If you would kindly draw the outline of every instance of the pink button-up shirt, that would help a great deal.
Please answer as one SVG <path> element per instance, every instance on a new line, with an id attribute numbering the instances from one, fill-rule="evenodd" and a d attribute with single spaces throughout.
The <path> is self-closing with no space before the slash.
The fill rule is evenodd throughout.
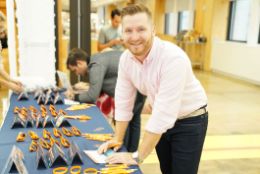
<path id="1" fill-rule="evenodd" d="M 183 117 L 188 114 L 207 104 L 207 98 L 204 90 L 200 83 L 196 78 L 193 73 L 190 61 L 186 54 L 177 46 L 169 42 L 161 40 L 155 36 L 150 52 L 142 64 L 135 59 L 133 55 L 127 49 L 122 55 L 120 59 L 118 76 L 115 94 L 115 119 L 118 121 L 130 121 L 133 116 L 132 112 L 135 100 L 137 88 L 142 94 L 147 95 L 147 99 L 152 108 L 152 114 L 148 121 L 145 129 L 150 132 L 154 133 L 161 134 L 173 127 L 177 119 Z"/>

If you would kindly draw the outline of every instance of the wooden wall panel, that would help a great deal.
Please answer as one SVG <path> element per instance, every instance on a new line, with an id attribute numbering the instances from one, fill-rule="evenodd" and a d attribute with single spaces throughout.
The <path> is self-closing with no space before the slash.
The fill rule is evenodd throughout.
<path id="1" fill-rule="evenodd" d="M 196 30 L 201 33 L 207 38 L 207 42 L 205 46 L 205 51 L 204 56 L 205 54 L 204 63 L 204 70 L 210 71 L 211 58 L 211 55 L 212 43 L 214 39 L 218 39 L 225 40 L 225 36 L 227 31 L 227 21 L 229 0 L 217 0 L 219 1 L 211 0 L 196 0 L 196 5 L 195 26 L 195 30 Z"/>
<path id="2" fill-rule="evenodd" d="M 147 6 L 151 12 L 152 14 L 152 18 L 155 25 L 155 32 L 159 34 L 163 34 L 164 32 L 164 25 L 165 7 L 165 0 L 137 0 L 134 2 L 139 3 L 141 3 Z"/>
<path id="3" fill-rule="evenodd" d="M 0 0 L 0 9 L 6 16 L 6 0 Z"/>
<path id="4" fill-rule="evenodd" d="M 164 33 L 164 29 L 165 21 L 164 23 L 165 15 L 165 0 L 158 0 L 155 2 L 154 13 L 154 21 L 156 33 L 164 34 L 162 33 Z"/>

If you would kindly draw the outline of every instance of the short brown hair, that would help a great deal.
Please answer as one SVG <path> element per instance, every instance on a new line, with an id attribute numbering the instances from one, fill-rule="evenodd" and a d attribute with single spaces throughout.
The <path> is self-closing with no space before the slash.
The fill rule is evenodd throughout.
<path id="1" fill-rule="evenodd" d="M 66 64 L 67 64 L 67 68 L 69 69 L 69 65 L 73 66 L 77 66 L 77 62 L 78 60 L 85 61 L 86 61 L 88 65 L 88 62 L 89 64 L 90 58 L 87 53 L 83 50 L 78 48 L 73 48 L 69 53 Z"/>
<path id="2" fill-rule="evenodd" d="M 133 15 L 139 13 L 143 13 L 143 12 L 147 14 L 148 18 L 151 19 L 152 17 L 151 18 L 151 13 L 148 8 L 144 5 L 139 3 L 135 4 L 131 4 L 122 9 L 121 14 L 122 18 L 127 15 Z"/>
<path id="3" fill-rule="evenodd" d="M 112 20 L 115 16 L 121 16 L 121 14 L 120 10 L 116 9 L 115 9 L 111 11 L 111 16 Z"/>

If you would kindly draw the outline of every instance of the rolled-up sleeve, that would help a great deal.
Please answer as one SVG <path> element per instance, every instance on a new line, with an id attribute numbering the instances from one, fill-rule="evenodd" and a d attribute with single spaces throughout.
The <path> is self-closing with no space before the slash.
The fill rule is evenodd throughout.
<path id="1" fill-rule="evenodd" d="M 167 61 L 162 65 L 161 70 L 159 77 L 160 78 L 158 92 L 155 96 L 153 107 L 152 114 L 147 123 L 145 129 L 150 132 L 154 133 L 161 134 L 167 131 L 168 129 L 173 127 L 177 119 L 178 114 L 181 103 L 182 96 L 185 85 L 185 82 L 187 77 L 186 73 L 188 64 L 186 60 L 181 58 L 179 58 L 173 61 Z"/>
<path id="2" fill-rule="evenodd" d="M 133 115 L 133 108 L 136 96 L 137 91 L 133 84 L 132 83 L 129 76 L 127 74 L 127 70 L 126 66 L 127 62 L 125 61 L 125 57 L 122 55 L 120 59 L 118 76 L 117 81 L 115 93 L 115 120 L 120 121 L 129 121 L 132 119 Z"/>

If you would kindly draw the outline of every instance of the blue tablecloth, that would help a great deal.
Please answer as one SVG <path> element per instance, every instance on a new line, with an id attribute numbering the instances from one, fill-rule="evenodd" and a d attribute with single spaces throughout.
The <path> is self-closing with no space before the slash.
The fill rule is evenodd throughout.
<path id="1" fill-rule="evenodd" d="M 12 149 L 13 145 L 15 145 L 23 151 L 25 159 L 24 163 L 29 173 L 35 174 L 36 173 L 52 173 L 53 168 L 49 168 L 40 170 L 37 170 L 36 163 L 36 152 L 29 152 L 29 147 L 31 140 L 27 133 L 30 129 L 34 131 L 41 137 L 43 128 L 35 128 L 37 127 L 29 128 L 22 128 L 10 129 L 14 118 L 13 108 L 16 106 L 20 108 L 23 107 L 29 108 L 30 104 L 39 110 L 40 106 L 37 104 L 32 95 L 29 96 L 29 100 L 21 101 L 17 101 L 17 94 L 12 94 L 10 101 L 10 106 L 6 116 L 2 127 L 0 131 L 0 174 L 3 167 L 4 167 Z M 112 129 L 100 111 L 97 107 L 93 107 L 84 110 L 74 111 L 66 111 L 68 115 L 76 115 L 83 114 L 91 116 L 92 119 L 86 122 L 81 122 L 77 120 L 69 120 L 70 124 L 79 128 L 82 133 L 113 133 Z M 84 154 L 83 150 L 93 150 L 98 148 L 96 147 L 102 143 L 97 141 L 88 140 L 82 137 L 66 137 L 69 141 L 73 141 L 77 144 L 80 149 L 80 153 L 83 158 L 83 162 L 82 169 L 93 167 L 99 169 L 105 166 L 102 164 L 96 164 L 91 160 Z M 25 142 L 21 142 L 17 143 L 16 138 L 20 131 L 25 132 L 27 135 Z M 63 105 L 55 105 L 56 110 L 63 109 L 67 108 L 69 106 Z M 130 166 L 139 170 L 133 173 L 135 174 L 142 173 L 137 166 Z M 46 129 L 52 133 L 52 128 L 46 128 Z M 65 154 L 68 150 L 63 148 Z M 46 107 L 48 111 L 48 104 Z"/>

